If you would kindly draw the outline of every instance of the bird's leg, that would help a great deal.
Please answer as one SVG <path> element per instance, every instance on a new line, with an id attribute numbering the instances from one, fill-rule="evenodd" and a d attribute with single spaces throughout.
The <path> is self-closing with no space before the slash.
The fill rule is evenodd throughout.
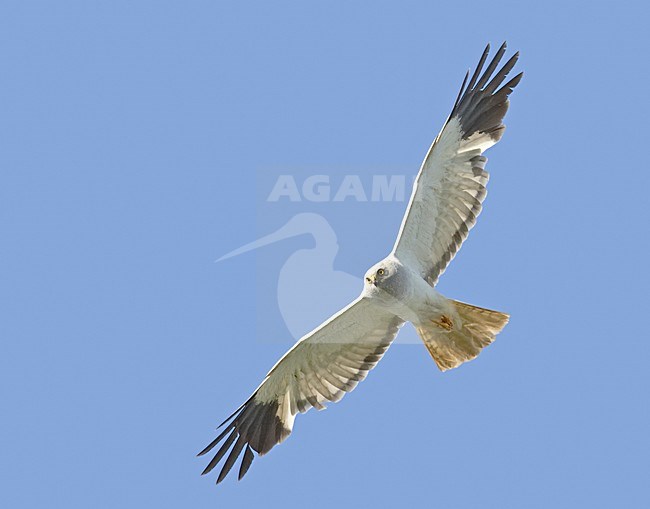
<path id="1" fill-rule="evenodd" d="M 444 314 L 440 316 L 439 320 L 431 320 L 432 322 L 441 328 L 447 331 L 451 331 L 453 328 L 453 323 L 449 317 Z"/>

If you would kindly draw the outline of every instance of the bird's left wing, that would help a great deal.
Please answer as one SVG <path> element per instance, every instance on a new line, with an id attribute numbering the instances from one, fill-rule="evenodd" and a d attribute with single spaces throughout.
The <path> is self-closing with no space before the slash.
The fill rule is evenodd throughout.
<path id="1" fill-rule="evenodd" d="M 239 480 L 246 473 L 254 457 L 254 451 L 262 455 L 281 442 L 291 433 L 295 416 L 312 408 L 323 409 L 326 401 L 339 401 L 346 392 L 353 390 L 382 357 L 404 322 L 398 317 L 383 310 L 366 298 L 360 297 L 315 330 L 298 341 L 269 372 L 262 383 L 248 400 L 221 425 L 228 423 L 222 433 L 198 455 L 207 453 L 223 440 L 225 440 L 202 474 L 210 472 L 233 446 L 217 479 L 217 483 L 221 482 L 232 468 L 238 456 L 244 452 L 239 472 Z"/>
<path id="2" fill-rule="evenodd" d="M 505 129 L 502 121 L 508 109 L 508 96 L 521 79 L 522 72 L 501 86 L 518 59 L 518 53 L 511 58 L 494 74 L 507 47 L 504 42 L 482 75 L 481 72 L 489 52 L 488 44 L 468 84 L 466 76 L 451 114 L 426 156 L 418 175 L 410 202 L 401 227 L 393 252 L 402 261 L 419 270 L 422 276 L 433 286 L 462 244 L 479 215 L 486 192 L 488 174 L 485 170 L 486 159 L 481 153 L 499 141 Z"/>

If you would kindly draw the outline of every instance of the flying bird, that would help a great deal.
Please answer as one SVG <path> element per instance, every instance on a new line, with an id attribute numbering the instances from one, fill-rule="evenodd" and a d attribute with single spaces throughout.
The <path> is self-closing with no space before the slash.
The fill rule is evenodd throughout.
<path id="1" fill-rule="evenodd" d="M 248 400 L 220 425 L 225 428 L 198 456 L 204 455 L 223 442 L 203 472 L 207 474 L 226 456 L 216 483 L 225 478 L 243 451 L 239 472 L 239 480 L 246 474 L 255 456 L 265 454 L 290 435 L 296 415 L 312 408 L 323 409 L 326 402 L 336 402 L 353 389 L 380 360 L 405 322 L 412 322 L 438 368 L 444 372 L 474 358 L 490 343 L 508 322 L 509 315 L 446 298 L 435 289 L 438 279 L 461 246 L 481 211 L 488 180 L 483 152 L 498 142 L 504 133 L 503 119 L 509 107 L 508 97 L 522 78 L 523 72 L 503 84 L 518 59 L 518 52 L 497 70 L 506 50 L 505 42 L 484 70 L 490 47 L 486 47 L 474 72 L 466 75 L 450 115 L 426 155 L 414 184 L 412 195 L 391 254 L 366 271 L 363 291 L 358 298 L 297 342 L 274 366 Z"/>

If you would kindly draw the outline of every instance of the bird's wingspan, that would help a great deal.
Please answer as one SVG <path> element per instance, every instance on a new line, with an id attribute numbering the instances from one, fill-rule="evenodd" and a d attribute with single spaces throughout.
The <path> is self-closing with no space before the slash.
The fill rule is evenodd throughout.
<path id="1" fill-rule="evenodd" d="M 281 442 L 291 433 L 295 416 L 299 412 L 303 413 L 313 407 L 323 410 L 325 402 L 340 400 L 346 392 L 353 390 L 382 357 L 404 322 L 398 317 L 383 310 L 366 298 L 360 297 L 315 330 L 304 337 L 291 348 L 270 371 L 262 383 L 249 399 L 222 424 L 226 426 L 219 436 L 198 455 L 206 454 L 224 439 L 225 441 L 204 470 L 204 474 L 210 472 L 233 446 L 216 481 L 221 482 L 231 469 L 239 455 L 244 452 L 239 472 L 239 480 L 246 473 L 254 457 L 254 451 L 262 455 Z"/>
<path id="2" fill-rule="evenodd" d="M 505 42 L 481 75 L 482 69 L 489 52 L 488 44 L 468 84 L 469 71 L 466 76 L 449 118 L 430 148 L 421 166 L 413 191 L 393 252 L 399 259 L 414 267 L 418 267 L 422 275 L 431 285 L 435 284 L 467 236 L 481 210 L 489 175 L 485 170 L 486 159 L 481 153 L 499 141 L 505 129 L 502 121 L 509 107 L 508 96 L 521 79 L 523 72 L 517 75 L 505 84 L 501 86 L 518 59 L 518 52 L 512 57 L 494 74 L 497 67 L 506 50 Z"/>

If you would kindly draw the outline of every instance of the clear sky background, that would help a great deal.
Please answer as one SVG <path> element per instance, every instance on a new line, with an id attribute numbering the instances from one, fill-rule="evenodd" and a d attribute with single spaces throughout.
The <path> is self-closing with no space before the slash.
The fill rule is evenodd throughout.
<path id="1" fill-rule="evenodd" d="M 505 508 L 648 507 L 647 485 L 650 462 L 648 291 L 648 94 L 650 37 L 643 2 L 164 2 L 4 2 L 0 10 L 0 507 L 126 508 L 339 506 L 384 507 Z M 490 191 L 483 216 L 439 285 L 445 295 L 512 313 L 511 325 L 478 360 L 441 375 L 422 346 L 395 345 L 362 385 L 329 410 L 298 416 L 292 437 L 254 464 L 243 482 L 198 476 L 206 462 L 193 456 L 214 436 L 214 427 L 247 397 L 291 342 L 258 341 L 256 264 L 279 249 L 286 255 L 304 239 L 215 265 L 215 258 L 257 236 L 256 175 L 265 168 L 397 168 L 413 173 L 450 109 L 465 70 L 475 64 L 486 42 L 506 41 L 522 53 L 519 67 L 527 74 L 513 96 L 506 136 L 490 153 Z M 359 276 L 391 248 L 401 215 L 369 216 L 375 209 L 357 209 L 350 217 L 332 212 L 341 245 L 336 264 Z"/>

